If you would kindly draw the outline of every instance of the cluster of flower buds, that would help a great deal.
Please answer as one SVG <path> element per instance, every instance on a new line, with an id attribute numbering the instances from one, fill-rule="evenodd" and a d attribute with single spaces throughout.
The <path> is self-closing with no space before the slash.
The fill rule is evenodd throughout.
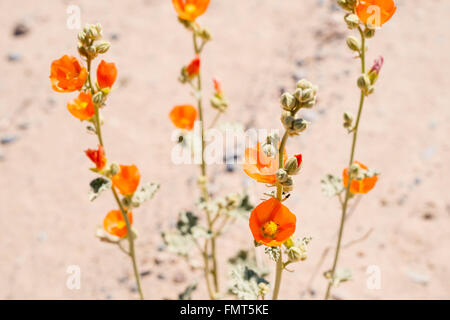
<path id="1" fill-rule="evenodd" d="M 373 93 L 375 89 L 375 84 L 377 80 L 382 67 L 384 61 L 383 57 L 380 57 L 380 58 L 376 60 L 370 70 L 367 74 L 363 74 L 358 78 L 357 83 L 358 86 L 365 94 L 367 96 Z"/>
<path id="2" fill-rule="evenodd" d="M 301 118 L 296 118 L 296 113 L 302 108 L 311 108 L 315 106 L 318 87 L 307 80 L 303 79 L 297 83 L 297 88 L 293 94 L 287 92 L 283 93 L 280 100 L 283 111 L 281 118 L 281 122 L 290 135 L 297 135 L 307 129 L 308 122 Z"/>
<path id="3" fill-rule="evenodd" d="M 342 8 L 347 11 L 353 11 L 357 0 L 337 0 L 337 4 Z"/>
<path id="4" fill-rule="evenodd" d="M 288 158 L 284 165 L 284 167 L 277 170 L 276 175 L 277 182 L 283 187 L 283 192 L 288 192 L 292 191 L 293 187 L 293 180 L 292 176 L 298 174 L 301 168 L 302 160 L 302 156 L 303 155 L 299 154 L 292 157 Z"/>
<path id="5" fill-rule="evenodd" d="M 227 110 L 228 106 L 228 102 L 223 92 L 221 83 L 218 79 L 214 78 L 213 81 L 214 86 L 215 90 L 214 95 L 211 99 L 210 102 L 212 107 L 217 110 L 221 112 L 225 112 Z"/>
<path id="6" fill-rule="evenodd" d="M 212 38 L 211 34 L 207 28 L 202 27 L 197 23 L 195 21 L 191 21 L 180 18 L 179 17 L 179 22 L 189 30 L 193 32 L 205 42 L 209 42 Z"/>
<path id="7" fill-rule="evenodd" d="M 278 152 L 278 147 L 280 140 L 280 139 L 279 135 L 275 132 L 273 133 L 272 133 L 266 137 L 266 141 L 262 144 L 262 150 L 266 156 L 271 157 L 275 157 Z"/>
<path id="8" fill-rule="evenodd" d="M 107 52 L 110 47 L 110 43 L 107 41 L 100 41 L 96 43 L 94 42 L 102 39 L 103 34 L 101 25 L 98 23 L 94 25 L 92 24 L 87 24 L 82 31 L 79 32 L 78 37 L 78 51 L 81 56 L 91 59 L 95 58 L 99 54 L 103 54 Z"/>
<path id="9" fill-rule="evenodd" d="M 307 256 L 307 246 L 311 240 L 311 238 L 304 238 L 301 240 L 294 240 L 291 236 L 284 244 L 286 251 L 286 253 L 289 259 L 289 263 L 297 262 L 306 260 Z"/>

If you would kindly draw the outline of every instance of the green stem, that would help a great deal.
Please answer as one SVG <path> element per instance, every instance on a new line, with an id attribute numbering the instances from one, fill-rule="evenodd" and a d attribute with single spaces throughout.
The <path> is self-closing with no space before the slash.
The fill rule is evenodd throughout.
<path id="1" fill-rule="evenodd" d="M 126 224 L 128 237 L 127 237 L 129 244 L 129 252 L 126 253 L 130 256 L 132 261 L 134 273 L 136 281 L 138 291 L 141 301 L 144 297 L 140 282 L 140 277 L 136 261 L 136 256 L 135 251 L 133 234 L 130 222 L 128 218 L 128 212 L 123 206 L 113 185 L 111 190 L 123 216 L 124 220 Z M 99 114 L 99 106 L 96 104 L 94 104 L 95 112 L 95 124 L 97 136 L 99 141 L 100 145 L 104 146 L 101 131 L 101 126 Z M 91 59 L 87 57 L 88 76 L 88 80 L 89 88 L 92 94 L 95 94 L 95 90 L 92 84 L 91 77 Z"/>
<path id="2" fill-rule="evenodd" d="M 139 295 L 141 300 L 144 300 L 144 297 L 140 282 L 140 276 L 137 265 L 136 258 L 134 243 L 134 237 L 131 226 L 128 216 L 128 212 L 123 206 L 119 198 L 114 186 L 112 186 L 111 189 L 115 199 L 121 211 L 126 224 L 129 244 L 129 255 L 132 261 L 134 273 L 136 280 L 137 287 Z"/>
<path id="3" fill-rule="evenodd" d="M 202 89 L 201 72 L 199 71 L 197 78 L 197 84 L 196 93 L 201 131 L 201 165 L 200 165 L 202 177 L 204 180 L 202 183 L 202 195 L 205 202 L 209 201 L 209 195 L 207 187 L 207 175 L 206 164 L 204 155 L 205 149 L 205 130 L 203 110 L 202 101 Z M 213 231 L 213 235 L 209 241 L 211 242 L 211 258 L 213 263 L 211 272 L 213 277 L 214 286 L 215 292 L 219 292 L 218 269 L 217 257 L 216 252 L 216 238 Z M 197 41 L 197 36 L 195 32 L 193 34 L 193 41 L 194 49 L 196 54 L 200 54 L 202 47 L 199 48 Z M 206 210 L 208 228 L 212 233 L 212 219 L 210 214 L 208 210 Z M 207 250 L 208 246 L 207 247 L 208 240 L 206 240 L 205 247 L 205 252 L 207 260 L 205 262 L 209 266 L 209 261 L 210 257 Z M 210 267 L 205 266 L 205 270 L 207 279 L 207 284 L 209 281 L 209 268 Z M 211 299 L 214 299 L 215 294 L 212 297 L 210 293 Z"/>
<path id="4" fill-rule="evenodd" d="M 96 131 L 99 141 L 100 145 L 103 146 L 103 140 L 101 130 L 100 118 L 99 107 L 98 105 L 94 104 L 95 114 L 95 123 L 94 123 Z M 87 57 L 88 80 L 88 81 L 91 93 L 93 95 L 95 94 L 95 90 L 92 84 L 91 77 L 91 59 Z"/>
<path id="5" fill-rule="evenodd" d="M 283 266 L 282 256 L 281 252 L 280 253 L 280 255 L 276 265 L 276 270 L 274 290 L 273 293 L 272 300 L 277 300 L 278 298 L 279 293 L 281 285 Z M 279 149 L 279 163 L 278 168 L 282 168 L 284 164 L 284 158 L 283 160 L 285 147 L 288 137 L 288 133 L 286 130 L 282 138 Z M 277 198 L 280 202 L 282 199 L 282 186 L 279 184 L 277 184 Z M 280 251 L 281 251 L 281 247 L 280 245 Z"/>
<path id="6" fill-rule="evenodd" d="M 342 239 L 348 205 L 348 202 L 350 198 L 350 189 L 352 177 L 349 173 L 348 185 L 345 191 L 345 198 L 343 203 L 338 236 L 335 254 L 333 264 L 331 271 L 331 278 L 328 284 L 327 290 L 325 296 L 325 300 L 329 299 L 331 293 L 331 289 L 333 285 L 335 274 L 338 262 Z M 358 130 L 361 116 L 365 99 L 365 94 L 363 90 L 361 92 L 360 101 L 355 126 L 353 130 L 353 137 L 348 168 L 353 164 L 358 133 Z M 362 73 L 365 73 L 365 37 L 363 32 L 360 27 L 358 29 L 360 33 L 361 37 L 361 50 L 360 54 L 361 62 L 361 67 Z"/>

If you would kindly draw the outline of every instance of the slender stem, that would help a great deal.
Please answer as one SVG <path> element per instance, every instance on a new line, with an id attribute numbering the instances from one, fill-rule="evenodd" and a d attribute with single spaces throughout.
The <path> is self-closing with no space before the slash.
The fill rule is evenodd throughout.
<path id="1" fill-rule="evenodd" d="M 99 141 L 100 145 L 104 146 L 101 130 L 99 107 L 98 105 L 94 104 L 95 106 L 95 127 L 96 131 Z M 93 95 L 95 94 L 95 90 L 92 84 L 91 77 L 91 61 L 92 61 L 88 56 L 87 61 L 88 77 L 88 81 L 91 93 Z"/>
<path id="2" fill-rule="evenodd" d="M 205 129 L 202 102 L 202 87 L 201 72 L 199 71 L 197 78 L 197 84 L 196 93 L 201 131 L 201 173 L 204 180 L 201 185 L 202 195 L 205 201 L 209 201 L 209 195 L 207 187 L 207 175 L 206 164 L 204 155 L 205 149 Z M 211 271 L 213 278 L 215 292 L 219 292 L 218 272 L 218 267 L 216 251 L 216 238 L 213 231 L 211 239 L 205 241 L 205 255 L 206 253 L 205 268 L 207 282 L 209 282 L 209 275 Z M 197 36 L 195 32 L 193 34 L 193 42 L 195 53 L 200 55 L 203 46 L 199 47 L 197 41 Z M 206 210 L 208 228 L 212 233 L 212 219 L 208 210 Z M 208 253 L 208 242 L 211 242 L 211 247 L 212 271 L 209 270 L 209 261 L 210 257 Z M 214 299 L 214 295 L 210 294 L 211 299 Z"/>
<path id="3" fill-rule="evenodd" d="M 140 298 L 143 301 L 144 297 L 140 282 L 140 276 L 137 265 L 136 258 L 134 243 L 134 238 L 130 222 L 128 216 L 128 212 L 123 206 L 119 198 L 114 186 L 112 186 L 111 189 L 115 199 L 121 211 L 126 224 L 129 244 L 129 255 L 132 261 L 134 273 L 136 280 L 137 287 Z"/>
<path id="4" fill-rule="evenodd" d="M 144 297 L 140 282 L 140 277 L 137 265 L 136 258 L 133 233 L 132 231 L 130 222 L 128 218 L 128 212 L 123 206 L 119 198 L 114 186 L 112 186 L 111 189 L 115 199 L 120 209 L 127 227 L 127 237 L 129 244 L 129 251 L 125 253 L 127 253 L 130 257 L 132 261 L 134 273 L 136 281 L 138 291 L 141 301 Z M 99 106 L 94 103 L 95 113 L 95 124 L 97 136 L 100 144 L 103 146 L 103 141 L 101 131 L 101 124 L 99 118 Z M 92 84 L 91 77 L 91 59 L 87 57 L 88 76 L 88 80 L 89 88 L 92 94 L 94 94 L 95 90 Z M 125 252 L 121 246 L 119 244 L 120 249 Z"/>
<path id="5" fill-rule="evenodd" d="M 280 255 L 276 265 L 276 270 L 274 290 L 273 293 L 272 300 L 277 300 L 279 294 L 281 283 L 283 267 L 282 255 L 281 252 L 280 253 Z M 284 151 L 285 147 L 288 137 L 288 133 L 286 130 L 282 138 L 279 149 L 279 163 L 278 167 L 282 169 L 284 162 L 283 156 L 284 158 Z M 277 198 L 280 202 L 282 199 L 282 186 L 279 184 L 277 184 Z M 280 247 L 280 251 L 281 251 L 281 245 Z"/>
<path id="6" fill-rule="evenodd" d="M 214 128 L 222 113 L 222 111 L 218 111 L 215 116 L 213 120 L 208 128 L 209 129 L 210 129 Z"/>
<path id="7" fill-rule="evenodd" d="M 327 290 L 325 296 L 325 300 L 329 299 L 334 281 L 335 274 L 338 262 L 342 239 L 348 205 L 348 203 L 350 196 L 350 189 L 352 177 L 349 173 L 348 185 L 345 191 L 345 196 L 344 201 L 342 206 L 342 210 L 339 230 L 335 254 L 333 264 L 331 271 L 331 278 L 328 284 Z M 363 90 L 361 90 L 360 101 L 355 126 L 353 130 L 353 137 L 349 163 L 348 168 L 353 164 L 357 139 L 359 125 L 364 103 L 365 99 L 365 94 Z M 362 73 L 365 73 L 365 37 L 362 29 L 358 27 L 361 37 L 361 43 L 362 43 L 360 55 L 361 61 L 361 67 Z"/>

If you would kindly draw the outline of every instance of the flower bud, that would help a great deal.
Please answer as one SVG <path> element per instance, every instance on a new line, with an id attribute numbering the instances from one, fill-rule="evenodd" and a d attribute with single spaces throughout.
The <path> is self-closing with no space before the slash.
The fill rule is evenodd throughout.
<path id="1" fill-rule="evenodd" d="M 292 247 L 288 249 L 287 254 L 290 262 L 296 262 L 301 261 L 306 259 L 306 253 L 304 252 L 299 248 L 295 246 L 292 246 Z"/>
<path id="2" fill-rule="evenodd" d="M 276 155 L 277 151 L 275 147 L 271 144 L 264 144 L 262 148 L 262 150 L 266 156 L 270 157 L 274 157 Z"/>
<path id="3" fill-rule="evenodd" d="M 365 74 L 364 74 L 358 78 L 357 83 L 358 87 L 362 90 L 366 91 L 371 84 L 369 77 Z"/>
<path id="4" fill-rule="evenodd" d="M 266 141 L 268 144 L 277 145 L 279 143 L 280 139 L 278 133 L 274 132 L 270 134 L 266 137 Z"/>
<path id="5" fill-rule="evenodd" d="M 101 105 L 102 104 L 104 100 L 104 96 L 102 91 L 98 91 L 100 92 L 95 93 L 92 98 L 93 103 L 97 105 Z"/>
<path id="6" fill-rule="evenodd" d="M 276 173 L 276 177 L 278 182 L 281 183 L 285 182 L 288 178 L 289 176 L 285 170 L 283 169 L 278 169 Z"/>
<path id="7" fill-rule="evenodd" d="M 88 55 L 87 51 L 85 47 L 82 43 L 78 43 L 78 44 L 77 48 L 80 55 L 86 57 Z"/>
<path id="8" fill-rule="evenodd" d="M 294 92 L 294 94 L 293 94 L 295 98 L 299 101 L 300 101 L 303 93 L 303 90 L 301 88 L 297 88 Z"/>
<path id="9" fill-rule="evenodd" d="M 294 182 L 293 181 L 292 177 L 290 176 L 288 176 L 286 180 L 280 184 L 283 186 L 283 191 L 287 192 L 292 190 Z"/>
<path id="10" fill-rule="evenodd" d="M 357 39 L 353 36 L 348 36 L 346 42 L 349 48 L 353 51 L 355 51 L 359 52 L 361 50 L 361 46 L 358 39 Z"/>
<path id="11" fill-rule="evenodd" d="M 290 111 L 294 109 L 297 105 L 297 101 L 293 95 L 287 92 L 286 92 L 282 94 L 280 101 L 283 108 L 284 109 Z"/>
<path id="12" fill-rule="evenodd" d="M 285 111 L 282 113 L 281 120 L 281 121 L 286 130 L 291 130 L 292 125 L 295 119 L 291 114 L 289 111 Z"/>
<path id="13" fill-rule="evenodd" d="M 117 174 L 120 170 L 120 168 L 116 163 L 112 163 L 110 166 L 109 171 L 110 175 L 113 176 Z"/>
<path id="14" fill-rule="evenodd" d="M 297 82 L 297 88 L 306 89 L 312 88 L 313 87 L 312 83 L 305 79 L 301 79 L 301 80 Z"/>
<path id="15" fill-rule="evenodd" d="M 298 173 L 299 169 L 298 162 L 296 157 L 290 157 L 286 162 L 284 166 L 284 170 L 290 175 L 294 175 L 294 174 Z"/>
<path id="16" fill-rule="evenodd" d="M 300 102 L 304 103 L 309 101 L 313 99 L 314 97 L 314 90 L 311 88 L 303 90 L 301 97 Z"/>
<path id="17" fill-rule="evenodd" d="M 353 114 L 349 112 L 344 112 L 343 119 L 344 117 L 344 122 L 343 124 L 344 128 L 349 129 L 353 126 L 353 122 L 354 118 Z"/>
<path id="18" fill-rule="evenodd" d="M 352 14 L 347 14 L 345 17 L 345 22 L 346 22 L 349 29 L 352 29 L 358 27 L 359 23 L 359 18 L 356 14 L 350 13 Z"/>
<path id="19" fill-rule="evenodd" d="M 84 31 L 80 31 L 77 36 L 79 41 L 82 42 L 86 41 L 85 40 L 86 34 Z"/>
<path id="20" fill-rule="evenodd" d="M 370 28 L 368 25 L 364 30 L 364 34 L 365 38 L 369 39 L 374 37 L 375 33 L 376 30 L 374 28 Z"/>
<path id="21" fill-rule="evenodd" d="M 299 118 L 300 119 L 295 119 L 292 124 L 292 129 L 297 133 L 299 133 L 305 131 L 307 127 L 308 123 L 308 122 L 303 119 Z"/>
<path id="22" fill-rule="evenodd" d="M 109 49 L 110 47 L 110 43 L 106 41 L 101 41 L 103 42 L 98 43 L 96 47 L 96 52 L 102 54 L 106 53 Z"/>

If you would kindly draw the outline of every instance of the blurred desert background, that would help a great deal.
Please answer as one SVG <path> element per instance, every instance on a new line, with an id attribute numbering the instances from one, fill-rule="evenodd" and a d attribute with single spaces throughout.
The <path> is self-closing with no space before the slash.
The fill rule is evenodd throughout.
<path id="1" fill-rule="evenodd" d="M 130 260 L 114 246 L 100 242 L 94 234 L 108 211 L 115 208 L 112 196 L 107 192 L 91 204 L 88 199 L 89 182 L 96 176 L 87 169 L 92 165 L 82 151 L 96 146 L 96 137 L 85 133 L 85 126 L 67 112 L 66 102 L 77 95 L 53 93 L 48 79 L 51 61 L 65 54 L 77 55 L 76 36 L 79 30 L 71 30 L 66 25 L 68 5 L 80 6 L 82 24 L 100 22 L 112 47 L 102 58 L 116 63 L 119 72 L 117 83 L 103 112 L 105 122 L 103 133 L 110 158 L 123 163 L 134 163 L 140 168 L 142 180 L 160 183 L 162 187 L 154 199 L 135 211 L 134 225 L 139 231 L 137 253 L 143 288 L 148 299 L 173 299 L 195 280 L 201 281 L 193 299 L 207 298 L 201 272 L 193 272 L 184 261 L 166 251 L 160 234 L 161 230 L 171 228 L 180 210 L 191 209 L 198 193 L 195 183 L 199 170 L 196 166 L 174 165 L 171 160 L 173 127 L 167 115 L 173 105 L 194 102 L 188 89 L 177 82 L 181 66 L 193 59 L 192 36 L 179 24 L 170 0 L 94 1 L 50 1 L 0 0 L 0 41 L 0 223 L 1 227 L 0 299 L 137 299 Z M 353 269 L 353 279 L 333 291 L 334 299 L 446 299 L 450 298 L 450 145 L 450 67 L 450 0 L 396 0 L 398 8 L 394 17 L 369 42 L 368 65 L 381 54 L 385 62 L 374 94 L 366 102 L 361 124 L 356 159 L 382 172 L 378 184 L 360 203 L 346 227 L 343 243 L 357 242 L 342 251 L 339 266 Z M 326 288 L 322 273 L 331 266 L 331 253 L 318 271 L 316 267 L 325 248 L 333 245 L 340 215 L 338 201 L 321 195 L 320 179 L 327 173 L 339 174 L 347 162 L 351 138 L 342 127 L 342 112 L 356 112 L 359 95 L 355 82 L 359 71 L 359 63 L 345 45 L 346 36 L 352 34 L 343 21 L 344 12 L 330 0 L 211 0 L 210 9 L 197 21 L 209 29 L 215 39 L 205 47 L 202 64 L 206 98 L 212 93 L 211 77 L 216 76 L 221 79 L 231 107 L 221 121 L 240 121 L 248 128 L 281 128 L 279 100 L 280 92 L 293 90 L 298 79 L 305 77 L 320 86 L 318 106 L 301 114 L 313 124 L 301 137 L 289 140 L 288 152 L 302 152 L 304 159 L 302 172 L 296 176 L 294 193 L 286 204 L 298 217 L 297 236 L 312 236 L 307 260 L 290 266 L 295 272 L 285 272 L 280 295 L 281 299 L 322 299 Z M 257 204 L 265 188 L 249 180 L 239 166 L 216 165 L 210 168 L 212 192 L 220 194 L 248 188 L 252 203 Z M 226 260 L 238 250 L 253 247 L 253 239 L 246 223 L 241 222 L 219 241 L 222 289 L 226 286 Z M 81 290 L 70 290 L 66 287 L 67 269 L 71 264 L 81 267 Z M 368 266 L 379 266 L 381 273 L 381 289 L 367 289 Z M 207 107 L 206 120 L 211 121 L 216 112 Z"/>

